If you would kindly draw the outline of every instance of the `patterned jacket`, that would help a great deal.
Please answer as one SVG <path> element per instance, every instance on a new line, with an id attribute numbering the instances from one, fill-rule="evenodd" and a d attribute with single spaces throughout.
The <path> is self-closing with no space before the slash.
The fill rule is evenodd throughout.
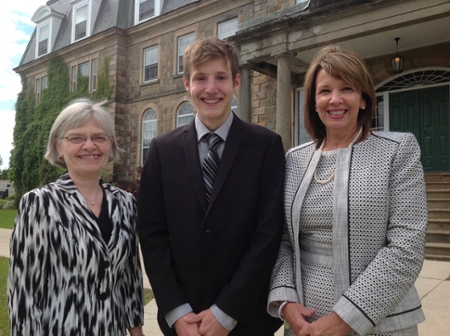
<path id="1" fill-rule="evenodd" d="M 29 192 L 23 196 L 20 203 L 10 244 L 10 264 L 7 288 L 11 334 L 15 335 L 103 335 L 117 336 L 126 334 L 126 328 L 143 325 L 143 294 L 142 275 L 139 261 L 137 237 L 135 232 L 136 202 L 132 195 L 108 184 L 102 183 L 108 204 L 108 209 L 113 226 L 111 238 L 108 246 L 104 241 L 92 213 L 67 173 L 55 182 Z"/>
<path id="2" fill-rule="evenodd" d="M 385 332 L 410 327 L 424 320 L 421 304 L 414 283 L 423 265 L 425 239 L 428 219 L 426 193 L 418 143 L 411 133 L 373 132 L 368 139 L 352 147 L 338 150 L 337 155 L 333 200 L 333 265 L 335 284 L 334 311 L 360 335 L 379 332 Z M 278 301 L 302 302 L 302 292 L 299 239 L 299 215 L 303 200 L 321 155 L 321 151 L 315 151 L 316 143 L 308 143 L 292 149 L 287 153 L 285 193 L 285 226 L 278 258 L 272 276 L 268 305 L 270 315 L 278 316 Z M 287 330 L 286 334 L 290 335 L 291 331 Z"/>

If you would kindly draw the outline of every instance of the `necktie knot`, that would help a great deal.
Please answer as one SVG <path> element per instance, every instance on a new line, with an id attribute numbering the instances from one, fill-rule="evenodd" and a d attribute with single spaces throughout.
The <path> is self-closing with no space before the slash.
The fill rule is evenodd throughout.
<path id="1" fill-rule="evenodd" d="M 205 136 L 208 144 L 209 150 L 216 150 L 218 146 L 222 141 L 221 137 L 215 133 L 209 133 L 206 135 Z"/>

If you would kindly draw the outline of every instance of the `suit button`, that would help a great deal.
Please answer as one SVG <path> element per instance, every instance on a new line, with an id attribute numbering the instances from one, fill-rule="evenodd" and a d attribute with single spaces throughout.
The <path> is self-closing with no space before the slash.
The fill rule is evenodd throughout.
<path id="1" fill-rule="evenodd" d="M 205 232 L 205 236 L 207 237 L 211 236 L 212 232 L 211 230 L 207 229 Z"/>
<path id="2" fill-rule="evenodd" d="M 204 271 L 206 272 L 204 273 L 206 277 L 210 277 L 212 274 L 211 270 L 208 269 Z"/>
<path id="3" fill-rule="evenodd" d="M 107 299 L 109 295 L 109 294 L 108 290 L 107 292 L 104 292 L 99 295 L 99 299 L 103 301 Z"/>

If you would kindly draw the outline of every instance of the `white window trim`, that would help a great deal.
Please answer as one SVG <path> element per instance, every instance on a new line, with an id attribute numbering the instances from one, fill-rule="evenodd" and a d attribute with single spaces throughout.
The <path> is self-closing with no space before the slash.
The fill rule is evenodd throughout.
<path id="1" fill-rule="evenodd" d="M 187 47 L 188 45 L 193 43 L 194 42 L 195 42 L 196 37 L 195 32 L 190 32 L 192 33 L 185 34 L 177 37 L 177 50 L 176 73 L 179 74 L 183 74 L 183 71 L 180 72 L 180 67 L 182 64 L 182 58 L 184 51 Z M 187 45 L 186 45 L 182 51 L 180 51 L 180 40 L 184 38 L 185 38 L 189 37 L 193 37 L 193 41 Z"/>
<path id="2" fill-rule="evenodd" d="M 98 68 L 97 70 L 98 65 L 97 58 L 93 58 L 91 61 L 90 69 L 91 73 L 90 82 L 91 87 L 91 91 L 95 91 L 97 87 L 97 78 Z"/>
<path id="3" fill-rule="evenodd" d="M 177 112 L 176 126 L 177 128 L 189 124 L 195 116 L 195 109 L 191 102 L 187 101 L 183 101 L 178 107 Z M 183 105 L 187 105 L 188 103 L 192 108 L 192 112 L 183 114 L 180 116 L 181 109 Z M 180 125 L 179 120 L 180 122 L 180 117 L 191 117 L 192 115 L 192 119 L 187 123 Z"/>
<path id="4" fill-rule="evenodd" d="M 159 77 L 159 45 L 156 45 L 145 48 L 144 47 L 143 54 L 143 82 L 146 83 L 157 81 Z M 145 67 L 149 65 L 152 65 L 155 64 L 157 65 L 157 73 L 156 77 L 148 80 L 145 79 Z M 155 48 L 156 50 L 157 58 L 157 62 L 155 63 L 146 64 L 146 51 L 154 50 Z"/>
<path id="5" fill-rule="evenodd" d="M 72 13 L 72 20 L 71 39 L 72 43 L 83 40 L 91 35 L 91 14 L 92 10 L 91 6 L 91 1 L 87 0 L 82 2 L 81 2 L 73 6 Z M 87 5 L 87 10 L 86 31 L 86 36 L 83 37 L 79 39 L 75 40 L 75 30 L 76 14 L 77 10 L 86 5 Z"/>
<path id="6" fill-rule="evenodd" d="M 147 108 L 149 109 L 146 109 L 142 118 L 141 133 L 141 164 L 143 165 L 145 160 L 144 151 L 146 149 L 148 150 L 150 143 L 153 138 L 157 136 L 158 119 L 158 115 L 155 109 L 151 108 Z M 154 136 L 148 139 L 150 140 L 147 146 L 144 147 L 144 135 L 145 137 L 144 130 L 144 125 L 147 124 L 154 124 L 155 128 L 155 134 L 152 135 Z M 153 111 L 155 117 L 152 119 L 145 120 L 145 116 L 148 112 L 149 114 Z"/>
<path id="7" fill-rule="evenodd" d="M 50 19 L 41 23 L 37 26 L 36 43 L 35 57 L 36 59 L 44 56 L 50 53 L 51 52 L 50 47 L 53 44 L 49 43 L 51 42 L 52 32 L 52 24 L 51 26 L 52 21 Z M 39 50 L 40 34 L 40 30 L 44 25 L 48 25 L 49 33 L 47 34 L 49 34 L 47 42 L 47 53 L 42 55 L 39 55 Z"/>
<path id="8" fill-rule="evenodd" d="M 238 30 L 239 23 L 238 21 L 238 17 L 236 17 L 231 19 L 223 21 L 219 23 L 218 24 L 217 31 L 219 40 L 220 39 L 224 39 L 230 36 L 231 36 L 235 35 Z M 230 24 L 236 24 L 236 30 L 233 32 L 229 32 L 221 33 L 221 28 Z"/>
<path id="9" fill-rule="evenodd" d="M 154 0 L 154 15 L 150 17 L 146 18 L 142 20 L 139 19 L 140 0 L 134 0 L 135 10 L 135 17 L 134 17 L 136 25 L 142 22 L 149 20 L 158 16 L 161 14 L 161 9 L 163 5 L 164 0 Z"/>

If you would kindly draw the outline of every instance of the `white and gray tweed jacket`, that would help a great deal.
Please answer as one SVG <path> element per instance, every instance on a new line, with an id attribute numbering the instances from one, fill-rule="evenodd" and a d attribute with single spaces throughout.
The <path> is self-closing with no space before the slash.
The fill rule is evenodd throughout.
<path id="1" fill-rule="evenodd" d="M 108 212 L 113 224 L 112 234 L 108 244 L 104 241 L 94 216 L 67 173 L 55 182 L 29 192 L 23 196 L 20 203 L 10 244 L 10 264 L 7 286 L 11 335 L 45 336 L 50 335 L 92 335 L 117 336 L 126 334 L 126 328 L 143 325 L 143 292 L 142 275 L 139 260 L 136 230 L 136 203 L 133 195 L 106 183 L 102 184 L 108 204 Z"/>
<path id="2" fill-rule="evenodd" d="M 334 311 L 360 335 L 408 328 L 425 320 L 414 284 L 423 265 L 425 239 L 428 219 L 426 192 L 423 171 L 420 159 L 420 149 L 414 136 L 409 133 L 373 132 L 369 138 L 353 147 L 338 150 L 337 155 L 333 200 L 333 265 L 335 284 Z M 321 155 L 315 143 L 311 142 L 291 149 L 286 155 L 285 207 L 285 225 L 278 258 L 273 271 L 268 300 L 268 312 L 277 318 L 279 301 L 303 302 L 301 277 L 299 237 L 299 215 L 303 200 Z"/>

